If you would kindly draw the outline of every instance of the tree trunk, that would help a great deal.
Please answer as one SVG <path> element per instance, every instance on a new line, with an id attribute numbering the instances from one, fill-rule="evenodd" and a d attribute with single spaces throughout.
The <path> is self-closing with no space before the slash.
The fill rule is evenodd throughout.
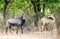
<path id="1" fill-rule="evenodd" d="M 51 7 L 50 9 L 51 11 L 51 15 L 53 12 L 53 7 Z"/>
<path id="2" fill-rule="evenodd" d="M 11 0 L 4 0 L 5 3 L 4 8 L 3 18 L 4 22 L 3 24 L 5 24 L 6 23 L 7 15 L 10 4 Z"/>
<path id="3" fill-rule="evenodd" d="M 34 10 L 35 14 L 35 19 L 34 24 L 37 28 L 38 26 L 39 14 L 41 10 L 40 5 L 40 0 L 31 0 L 31 2 L 33 5 Z"/>
<path id="4" fill-rule="evenodd" d="M 44 15 L 45 11 L 45 3 L 43 3 L 43 16 L 46 16 Z"/>
<path id="5" fill-rule="evenodd" d="M 4 21 L 5 22 L 7 18 L 8 8 L 9 8 L 9 4 L 5 4 L 4 9 L 3 17 Z"/>
<path id="6" fill-rule="evenodd" d="M 15 12 L 13 12 L 12 17 L 13 18 L 15 18 Z"/>

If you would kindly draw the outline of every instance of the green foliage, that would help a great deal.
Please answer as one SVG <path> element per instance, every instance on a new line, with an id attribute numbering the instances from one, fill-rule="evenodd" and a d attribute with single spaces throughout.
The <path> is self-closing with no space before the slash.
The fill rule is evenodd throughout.
<path id="1" fill-rule="evenodd" d="M 14 0 L 11 5 L 9 10 L 12 12 L 16 12 L 17 14 L 17 11 L 22 10 L 23 10 L 29 6 L 29 5 L 26 0 Z"/>
<path id="2" fill-rule="evenodd" d="M 0 0 L 0 12 L 3 11 L 4 5 L 4 0 Z"/>
<path id="3" fill-rule="evenodd" d="M 11 14 L 16 13 L 16 15 L 18 15 L 22 13 L 24 9 L 25 10 L 29 8 L 30 8 L 31 6 L 33 12 L 33 6 L 31 4 L 31 0 L 11 0 L 13 1 L 9 4 L 11 4 L 9 10 L 9 11 Z M 60 0 L 41 0 L 39 1 L 40 3 L 41 10 L 43 7 L 42 8 L 43 4 L 44 2 L 45 4 L 45 13 L 44 11 L 45 16 L 50 14 L 51 12 L 56 11 L 60 12 Z M 0 0 L 0 12 L 3 11 L 4 7 L 4 0 Z M 38 1 L 36 0 L 36 2 L 37 2 L 35 6 L 40 6 L 38 4 Z M 38 7 L 38 8 L 39 8 L 40 7 Z M 30 7 L 29 7 L 29 6 L 30 6 Z"/>
<path id="4" fill-rule="evenodd" d="M 46 8 L 45 11 L 44 15 L 45 13 L 45 17 L 46 16 L 50 15 L 51 13 L 49 8 Z"/>
<path id="5" fill-rule="evenodd" d="M 50 14 L 54 11 L 58 10 L 60 6 L 58 5 L 60 5 L 60 1 L 58 0 L 44 0 L 45 6 L 45 16 Z M 47 8 L 49 9 L 46 9 Z"/>

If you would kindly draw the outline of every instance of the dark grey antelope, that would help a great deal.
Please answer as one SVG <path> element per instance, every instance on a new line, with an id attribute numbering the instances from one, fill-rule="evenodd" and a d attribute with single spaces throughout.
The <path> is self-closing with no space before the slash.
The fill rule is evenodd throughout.
<path id="1" fill-rule="evenodd" d="M 21 30 L 22 35 L 23 34 L 23 30 L 22 26 L 24 25 L 25 21 L 24 14 L 23 14 L 18 18 L 12 19 L 8 19 L 6 22 L 6 34 L 10 28 L 11 29 L 12 26 L 16 26 L 17 27 L 16 31 L 17 35 L 20 28 Z"/>

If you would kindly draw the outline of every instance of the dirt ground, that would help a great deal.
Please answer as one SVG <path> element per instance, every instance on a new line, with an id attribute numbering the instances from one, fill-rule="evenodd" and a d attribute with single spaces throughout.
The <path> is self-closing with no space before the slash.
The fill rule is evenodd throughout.
<path id="1" fill-rule="evenodd" d="M 18 35 L 14 33 L 15 34 L 11 33 L 7 33 L 9 34 L 4 33 L 0 33 L 0 39 L 60 39 L 60 38 L 57 34 L 57 33 L 50 31 L 45 31 L 43 32 L 34 32 L 21 34 Z"/>

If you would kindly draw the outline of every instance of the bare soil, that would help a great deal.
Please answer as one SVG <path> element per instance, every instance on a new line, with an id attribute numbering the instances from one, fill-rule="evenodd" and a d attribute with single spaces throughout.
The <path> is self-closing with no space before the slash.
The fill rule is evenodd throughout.
<path id="1" fill-rule="evenodd" d="M 9 34 L 4 33 L 0 33 L 0 39 L 60 39 L 60 36 L 57 35 L 57 33 L 50 31 L 46 31 L 42 32 L 33 32 L 21 34 L 21 33 L 17 35 L 16 33 L 7 33 Z"/>

